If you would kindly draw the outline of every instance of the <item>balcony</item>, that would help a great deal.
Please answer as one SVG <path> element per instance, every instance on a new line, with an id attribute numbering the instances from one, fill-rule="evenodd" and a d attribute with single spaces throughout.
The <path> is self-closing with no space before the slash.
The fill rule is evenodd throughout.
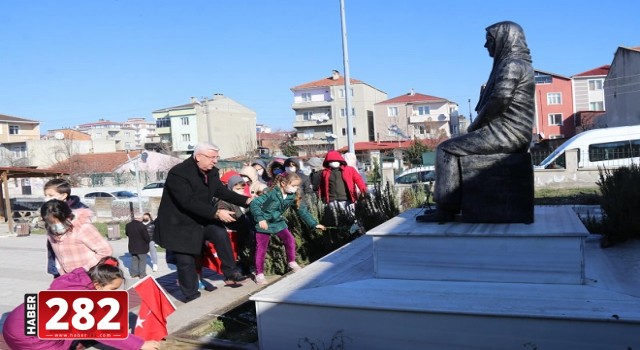
<path id="1" fill-rule="evenodd" d="M 333 101 L 333 100 L 329 101 L 326 100 L 322 101 L 309 101 L 294 103 L 290 107 L 295 110 L 300 109 L 314 108 L 321 107 L 330 107 Z"/>
<path id="2" fill-rule="evenodd" d="M 327 125 L 331 125 L 333 121 L 331 117 L 323 114 L 318 115 L 314 115 L 311 119 L 305 119 L 301 117 L 297 117 L 293 124 L 293 128 L 306 127 L 320 126 Z"/>
<path id="3" fill-rule="evenodd" d="M 315 138 L 304 139 L 294 140 L 294 145 L 297 146 L 305 146 L 322 145 L 326 145 L 330 143 L 325 138 L 313 137 Z"/>
<path id="4" fill-rule="evenodd" d="M 409 123 L 414 123 L 435 122 L 446 122 L 450 120 L 449 116 L 444 114 L 439 114 L 441 115 L 413 115 L 409 117 Z"/>

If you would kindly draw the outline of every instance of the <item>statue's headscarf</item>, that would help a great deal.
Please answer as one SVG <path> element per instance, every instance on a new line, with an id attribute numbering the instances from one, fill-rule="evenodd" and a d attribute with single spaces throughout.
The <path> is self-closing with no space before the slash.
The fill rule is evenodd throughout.
<path id="1" fill-rule="evenodd" d="M 479 111 L 486 102 L 490 95 L 497 76 L 496 68 L 500 66 L 503 61 L 509 59 L 517 59 L 526 61 L 531 63 L 532 61 L 523 30 L 521 26 L 511 21 L 502 21 L 494 24 L 486 28 L 487 33 L 494 39 L 494 52 L 493 56 L 494 60 L 492 71 L 475 110 Z"/>

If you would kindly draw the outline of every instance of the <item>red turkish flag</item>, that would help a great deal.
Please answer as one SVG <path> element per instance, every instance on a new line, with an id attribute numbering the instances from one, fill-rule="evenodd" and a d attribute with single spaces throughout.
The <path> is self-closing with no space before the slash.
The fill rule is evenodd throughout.
<path id="1" fill-rule="evenodd" d="M 149 275 L 132 286 L 138 294 L 142 301 L 139 309 L 138 318 L 134 330 L 134 334 L 141 337 L 145 340 L 153 340 L 160 341 L 168 335 L 167 326 L 167 317 L 174 312 L 176 308 L 166 294 L 166 293 L 153 277 Z"/>
<path id="2" fill-rule="evenodd" d="M 215 247 L 211 242 L 206 241 L 204 244 L 202 266 L 210 269 L 217 272 L 218 274 L 222 274 L 222 263 L 220 259 L 217 254 Z M 237 259 L 238 254 L 237 251 L 237 235 L 236 231 L 231 230 L 227 230 L 231 243 L 234 259 Z"/>

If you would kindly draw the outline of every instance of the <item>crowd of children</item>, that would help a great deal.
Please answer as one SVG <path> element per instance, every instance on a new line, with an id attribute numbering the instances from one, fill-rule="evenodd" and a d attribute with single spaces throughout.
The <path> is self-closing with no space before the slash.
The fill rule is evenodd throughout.
<path id="1" fill-rule="evenodd" d="M 294 272 L 301 270 L 296 260 L 296 242 L 288 227 L 284 214 L 291 207 L 310 228 L 323 230 L 327 228 L 309 213 L 303 196 L 317 196 L 332 209 L 344 209 L 352 206 L 360 195 L 366 195 L 367 188 L 357 169 L 348 165 L 340 153 L 331 150 L 323 160 L 319 158 L 310 159 L 311 174 L 307 175 L 302 170 L 302 162 L 295 158 L 275 160 L 267 164 L 262 160 L 257 160 L 235 172 L 228 172 L 220 178 L 230 191 L 253 198 L 248 208 L 213 199 L 212 205 L 230 212 L 235 221 L 226 223 L 227 229 L 236 232 L 237 261 L 243 275 L 255 274 L 255 283 L 260 284 L 268 283 L 264 275 L 265 256 L 272 236 L 277 236 L 284 245 L 288 267 Z M 106 238 L 102 236 L 92 223 L 93 213 L 77 196 L 71 196 L 71 184 L 63 179 L 52 179 L 44 185 L 46 203 L 40 209 L 47 233 L 47 271 L 55 277 L 50 288 L 65 290 L 118 289 L 122 285 L 124 278 L 117 259 L 112 257 L 112 249 Z M 132 278 L 143 278 L 146 274 L 147 253 L 151 255 L 152 270 L 157 271 L 158 265 L 156 249 L 153 241 L 154 221 L 150 213 L 145 213 L 138 222 L 133 216 L 125 228 L 131 260 L 130 273 Z M 76 344 L 66 340 L 42 340 L 24 335 L 24 305 L 19 305 L 8 317 L 3 328 L 4 339 L 13 349 L 34 348 L 68 349 Z M 103 341 L 107 345 L 125 349 L 156 349 L 160 345 L 156 342 L 146 342 L 132 334 L 128 339 L 119 341 Z"/>

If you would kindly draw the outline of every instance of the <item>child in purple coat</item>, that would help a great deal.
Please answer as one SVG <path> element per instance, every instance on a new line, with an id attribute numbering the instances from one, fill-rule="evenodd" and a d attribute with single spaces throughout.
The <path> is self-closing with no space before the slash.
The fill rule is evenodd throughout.
<path id="1" fill-rule="evenodd" d="M 114 290 L 119 289 L 125 279 L 118 265 L 118 260 L 113 257 L 105 257 L 87 272 L 82 268 L 78 268 L 55 279 L 50 286 L 49 290 Z M 35 336 L 26 336 L 24 327 L 25 321 L 25 307 L 22 303 L 8 315 L 3 326 L 3 337 L 10 349 L 17 350 L 23 349 L 36 350 L 67 350 L 77 343 L 72 339 L 49 340 L 41 339 Z M 159 341 L 146 341 L 131 333 L 127 339 L 95 339 L 101 343 L 114 348 L 126 350 L 136 350 L 159 349 Z"/>

